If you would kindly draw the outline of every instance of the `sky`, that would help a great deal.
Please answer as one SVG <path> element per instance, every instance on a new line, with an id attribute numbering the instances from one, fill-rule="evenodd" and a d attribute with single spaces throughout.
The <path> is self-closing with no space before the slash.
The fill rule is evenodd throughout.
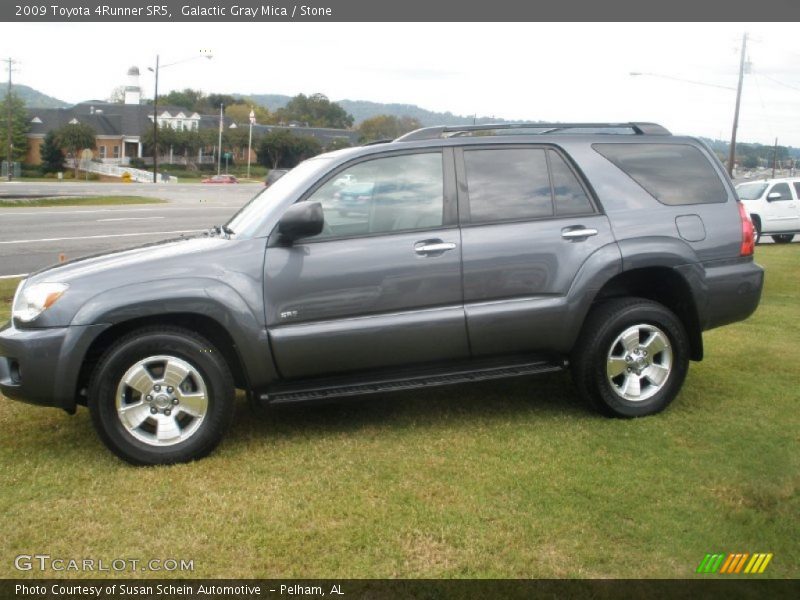
<path id="1" fill-rule="evenodd" d="M 107 98 L 115 87 L 125 84 L 129 66 L 139 66 L 144 95 L 153 97 L 153 74 L 147 70 L 159 53 L 162 66 L 159 79 L 159 93 L 190 87 L 208 92 L 255 94 L 323 93 L 333 100 L 346 99 L 415 104 L 430 110 L 508 119 L 555 121 L 654 121 L 676 133 L 730 139 L 735 100 L 736 88 L 742 33 L 748 32 L 748 69 L 744 82 L 738 140 L 800 146 L 800 38 L 794 23 L 473 23 L 131 23 L 38 23 L 18 24 L 0 23 L 0 56 L 19 60 L 13 80 L 68 102 Z M 213 59 L 182 60 L 200 55 L 201 50 L 211 50 Z"/>

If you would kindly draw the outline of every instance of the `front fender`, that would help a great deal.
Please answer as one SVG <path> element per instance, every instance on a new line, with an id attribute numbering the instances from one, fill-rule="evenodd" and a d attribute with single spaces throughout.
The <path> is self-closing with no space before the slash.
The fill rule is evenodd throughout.
<path id="1" fill-rule="evenodd" d="M 228 284 L 209 278 L 175 278 L 121 286 L 103 291 L 84 303 L 73 318 L 71 325 L 75 326 L 103 324 L 104 329 L 130 320 L 151 317 L 163 317 L 172 314 L 195 314 L 211 318 L 229 333 L 234 342 L 248 380 L 253 387 L 264 385 L 276 378 L 268 339 L 262 316 L 263 312 L 254 310 L 244 297 L 248 292 L 246 288 L 241 293 Z"/>

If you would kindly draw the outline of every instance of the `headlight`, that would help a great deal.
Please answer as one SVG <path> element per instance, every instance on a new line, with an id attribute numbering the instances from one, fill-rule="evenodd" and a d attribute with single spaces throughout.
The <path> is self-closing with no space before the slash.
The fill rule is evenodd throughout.
<path id="1" fill-rule="evenodd" d="M 30 322 L 51 306 L 62 296 L 69 286 L 63 283 L 39 283 L 23 288 L 25 281 L 21 282 L 16 294 L 12 310 L 12 318 L 17 319 L 22 322 Z"/>

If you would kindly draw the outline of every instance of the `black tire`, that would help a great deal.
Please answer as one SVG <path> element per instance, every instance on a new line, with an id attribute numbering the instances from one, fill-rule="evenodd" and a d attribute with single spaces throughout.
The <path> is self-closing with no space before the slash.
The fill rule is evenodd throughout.
<path id="1" fill-rule="evenodd" d="M 626 418 L 639 417 L 658 413 L 668 406 L 680 391 L 688 369 L 690 349 L 687 334 L 681 321 L 663 305 L 641 298 L 622 298 L 606 301 L 596 306 L 588 316 L 573 352 L 571 365 L 573 378 L 581 396 L 601 412 L 609 416 Z M 645 341 L 656 339 L 669 342 L 663 350 L 653 353 L 648 362 L 646 349 L 644 357 L 639 354 L 648 344 L 636 341 L 636 349 L 629 352 L 622 344 L 614 342 L 626 331 L 633 331 L 637 339 L 641 341 L 641 335 L 651 335 Z M 637 387 L 628 392 L 640 391 L 641 399 L 632 400 L 622 395 L 629 378 L 638 380 Z M 664 369 L 668 373 L 659 384 L 652 383 L 648 376 L 651 371 L 660 376 Z M 617 369 L 619 365 L 628 366 L 612 380 L 610 372 Z M 622 362 L 634 357 L 641 362 Z"/>
<path id="2" fill-rule="evenodd" d="M 778 244 L 786 244 L 792 242 L 793 238 L 794 238 L 794 234 L 777 234 L 771 236 L 774 242 Z"/>
<path id="3" fill-rule="evenodd" d="M 751 219 L 753 227 L 754 241 L 754 245 L 758 245 L 761 237 L 761 225 L 760 220 L 758 216 L 751 215 Z"/>
<path id="4" fill-rule="evenodd" d="M 171 464 L 196 460 L 206 455 L 216 447 L 232 421 L 235 391 L 230 369 L 221 354 L 203 337 L 191 331 L 170 327 L 153 327 L 136 330 L 117 341 L 102 357 L 92 375 L 88 390 L 88 406 L 95 429 L 106 446 L 125 461 L 137 465 Z M 133 370 L 143 368 L 149 373 L 144 386 L 123 387 L 122 378 Z M 117 404 L 125 409 L 136 407 L 144 423 L 136 427 L 123 423 Z M 182 384 L 167 388 L 167 367 L 171 364 L 178 373 L 188 372 Z M 162 420 L 178 436 L 158 441 Z M 152 382 L 160 383 L 157 396 L 141 394 L 135 389 L 150 386 Z M 192 405 L 192 394 L 202 404 L 197 416 L 186 412 Z M 159 363 L 164 365 L 159 377 L 158 369 Z M 131 394 L 130 404 L 126 404 Z"/>

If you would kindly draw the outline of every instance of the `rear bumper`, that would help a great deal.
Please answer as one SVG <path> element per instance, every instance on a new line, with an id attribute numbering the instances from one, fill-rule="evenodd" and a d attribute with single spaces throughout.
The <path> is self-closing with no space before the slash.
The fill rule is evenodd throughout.
<path id="1" fill-rule="evenodd" d="M 759 304 L 764 282 L 764 269 L 751 259 L 705 264 L 706 304 L 701 315 L 701 327 L 705 330 L 744 320 L 754 313 Z"/>
<path id="2" fill-rule="evenodd" d="M 86 350 L 93 339 L 103 329 L 101 325 L 37 329 L 15 329 L 10 324 L 0 330 L 0 393 L 9 398 L 37 405 L 57 407 L 73 413 L 76 405 L 77 383 L 81 365 Z"/>

